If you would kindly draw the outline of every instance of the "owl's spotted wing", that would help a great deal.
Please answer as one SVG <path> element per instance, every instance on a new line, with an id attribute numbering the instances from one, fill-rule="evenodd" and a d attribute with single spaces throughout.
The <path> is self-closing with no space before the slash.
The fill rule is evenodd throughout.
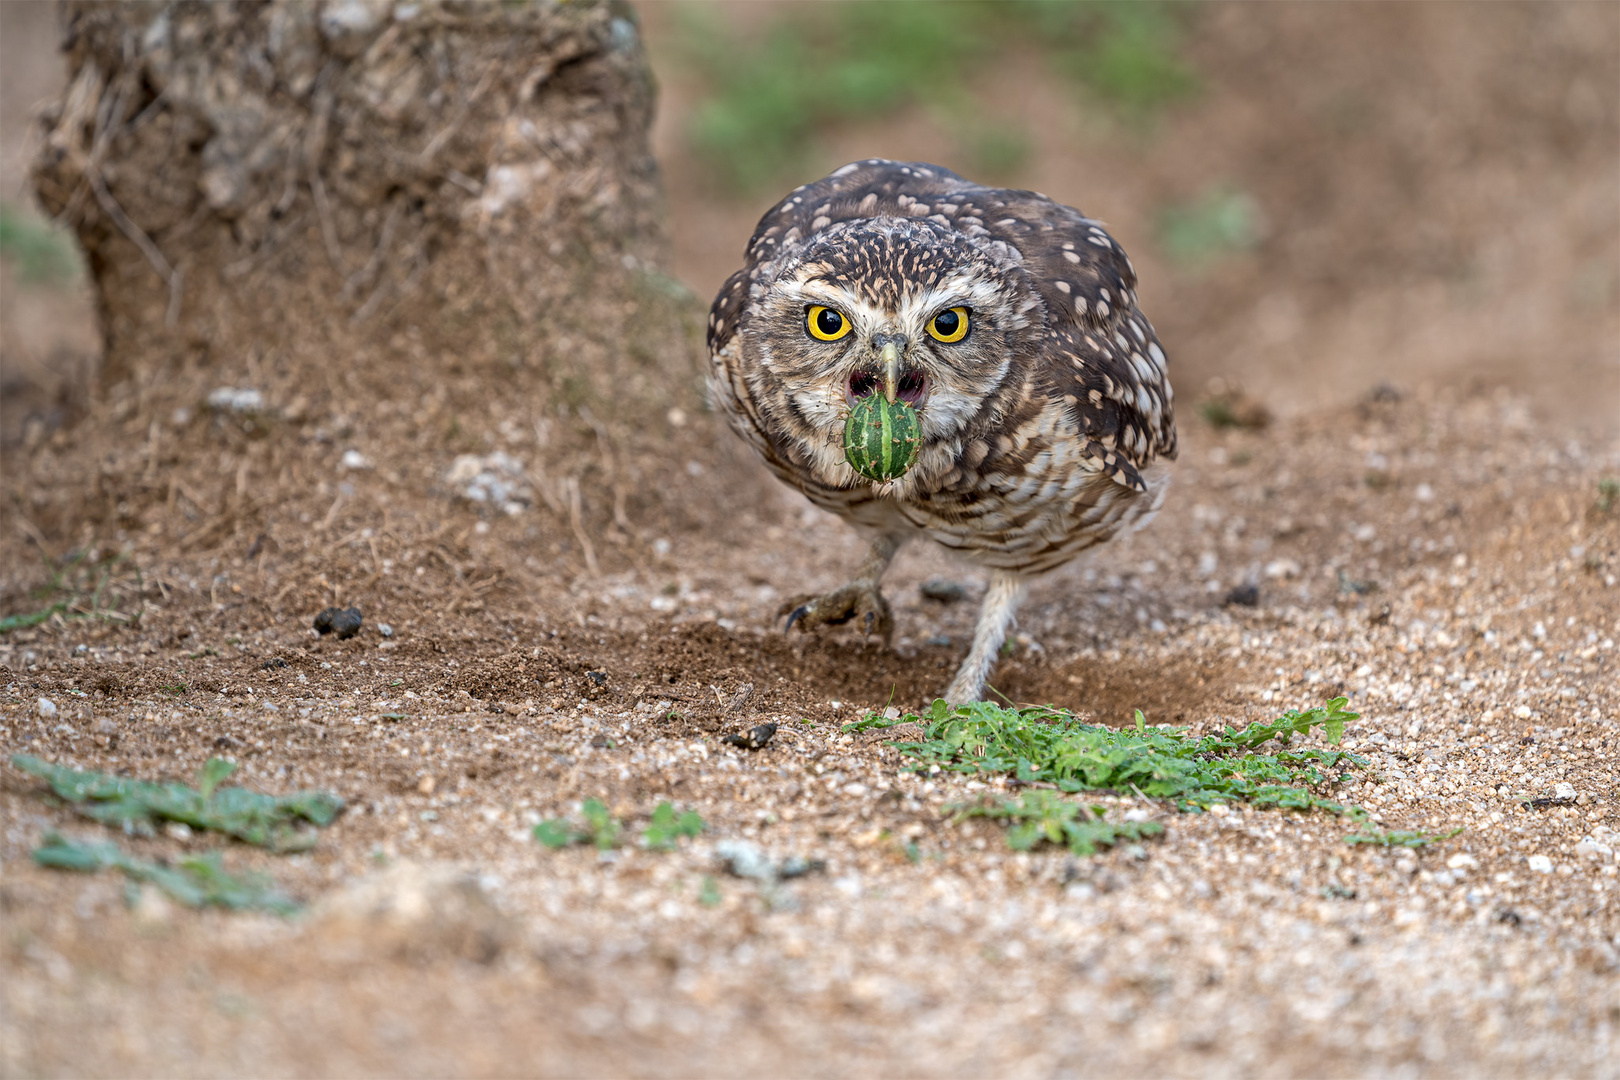
<path id="1" fill-rule="evenodd" d="M 1175 458 L 1177 450 L 1172 397 L 1165 354 L 1150 323 L 1137 307 L 1135 271 L 1121 246 L 1096 222 L 1037 193 L 993 189 L 983 192 L 985 228 L 990 235 L 1019 249 L 1026 269 L 1047 307 L 1047 339 L 1040 346 L 1046 392 L 1070 405 L 1088 443 L 1087 450 L 1117 480 L 1140 491 L 1144 486 L 1138 471 L 1160 456 Z"/>
<path id="2" fill-rule="evenodd" d="M 822 179 L 796 189 L 763 216 L 749 244 L 744 265 L 722 288 L 711 310 L 708 331 L 710 354 L 721 357 L 739 327 L 754 287 L 769 284 L 779 259 L 834 222 L 879 216 L 920 217 L 955 229 L 996 254 L 1022 265 L 1046 305 L 1044 338 L 1035 344 L 1038 379 L 1045 393 L 1069 405 L 1086 443 L 1086 453 L 1125 487 L 1144 489 L 1139 470 L 1159 456 L 1174 457 L 1177 445 L 1165 356 L 1149 323 L 1137 308 L 1135 272 L 1121 247 L 1095 221 L 1038 193 L 980 186 L 937 166 L 876 159 L 849 164 Z"/>

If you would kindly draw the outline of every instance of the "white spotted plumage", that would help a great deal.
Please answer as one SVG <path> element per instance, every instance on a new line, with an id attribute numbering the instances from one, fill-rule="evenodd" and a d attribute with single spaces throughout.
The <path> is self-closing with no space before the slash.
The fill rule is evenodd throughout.
<path id="1" fill-rule="evenodd" d="M 978 186 L 937 166 L 869 159 L 792 192 L 761 219 L 741 268 L 722 288 L 710 312 L 711 396 L 733 427 L 781 479 L 869 534 L 874 547 L 854 584 L 804 604 L 792 617 L 806 627 L 865 615 L 868 629 L 888 630 L 890 616 L 877 587 L 884 566 L 903 540 L 919 533 L 992 570 L 992 583 L 970 653 L 946 695 L 953 700 L 975 699 L 1008 627 L 1025 577 L 1058 567 L 1082 551 L 1148 519 L 1163 499 L 1166 477 L 1158 461 L 1176 456 L 1173 404 L 1165 354 L 1136 304 L 1135 273 L 1125 253 L 1098 223 L 1037 193 Z M 895 481 L 875 485 L 854 474 L 840 448 L 843 420 L 856 395 L 877 391 L 878 349 L 895 344 L 902 383 L 918 411 L 924 444 L 912 469 Z M 854 329 L 837 343 L 814 340 L 803 325 L 808 304 L 832 306 Z M 949 345 L 927 333 L 928 321 L 952 306 L 969 311 L 970 331 Z"/>

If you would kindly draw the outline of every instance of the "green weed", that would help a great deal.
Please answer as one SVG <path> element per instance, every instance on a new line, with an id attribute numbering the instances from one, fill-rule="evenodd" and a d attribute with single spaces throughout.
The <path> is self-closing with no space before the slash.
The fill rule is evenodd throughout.
<path id="1" fill-rule="evenodd" d="M 1227 256 L 1253 248 L 1260 241 L 1260 216 L 1258 206 L 1249 195 L 1226 186 L 1218 186 L 1209 189 L 1193 201 L 1168 207 L 1160 213 L 1157 225 L 1158 238 L 1165 251 L 1173 260 L 1195 269 L 1208 266 Z"/>
<path id="2" fill-rule="evenodd" d="M 1358 832 L 1345 838 L 1346 844 L 1391 847 L 1404 847 L 1414 849 L 1454 837 L 1464 831 L 1461 827 L 1442 833 L 1428 833 L 1417 831 L 1384 830 L 1365 823 Z"/>
<path id="3" fill-rule="evenodd" d="M 133 881 L 153 884 L 182 904 L 192 907 L 217 906 L 233 909 L 264 910 L 283 915 L 295 913 L 300 905 L 275 889 L 267 877 L 257 874 L 234 875 L 225 870 L 219 852 L 184 858 L 173 867 L 129 855 L 112 842 L 76 842 L 51 832 L 32 856 L 42 866 L 91 873 L 110 867 L 121 871 Z"/>
<path id="4" fill-rule="evenodd" d="M 1100 96 L 1139 120 L 1151 119 L 1160 109 L 1196 94 L 1200 84 L 1194 72 L 1178 55 L 1182 28 L 1181 5 L 1124 0 L 1075 4 L 1049 0 L 1036 6 L 1047 8 L 1046 17 L 1040 20 L 1054 31 L 1059 65 Z"/>
<path id="5" fill-rule="evenodd" d="M 16 755 L 10 761 L 15 767 L 46 780 L 56 795 L 67 801 L 81 815 L 135 834 L 152 835 L 157 820 L 176 821 L 194 828 L 220 832 L 242 841 L 278 852 L 305 850 L 315 845 L 315 833 L 302 825 L 326 826 L 332 822 L 344 806 L 342 798 L 325 791 L 303 791 L 284 796 L 269 796 L 238 787 L 223 788 L 219 786 L 235 769 L 234 763 L 212 757 L 199 769 L 196 789 L 180 784 L 161 784 L 58 766 L 28 755 Z"/>
<path id="6" fill-rule="evenodd" d="M 641 838 L 642 845 L 649 850 L 663 851 L 674 850 L 680 837 L 694 838 L 702 834 L 704 827 L 702 819 L 694 810 L 688 810 L 677 815 L 672 805 L 668 801 L 660 803 L 655 809 L 648 826 Z"/>
<path id="7" fill-rule="evenodd" d="M 1359 715 L 1345 710 L 1349 699 L 1340 697 L 1307 711 L 1290 710 L 1276 720 L 1195 738 L 1182 729 L 1150 728 L 1139 710 L 1133 727 L 1119 730 L 1080 722 L 1069 713 L 1048 707 L 1011 709 L 984 702 L 955 707 L 937 700 L 926 716 L 911 714 L 890 721 L 875 713 L 843 727 L 845 731 L 881 729 L 912 721 L 924 728 L 921 741 L 895 743 L 912 771 L 1010 775 L 1029 784 L 1048 784 L 1063 794 L 1103 791 L 1171 801 L 1180 811 L 1201 811 L 1218 804 L 1243 803 L 1257 807 L 1330 812 L 1360 827 L 1364 836 L 1375 834 L 1370 815 L 1363 808 L 1319 795 L 1316 791 L 1368 766 L 1367 759 L 1340 749 L 1292 748 L 1292 739 L 1319 730 L 1333 744 L 1341 740 L 1345 724 Z M 1056 794 L 1033 793 L 1020 802 L 990 808 L 993 815 L 1022 822 L 1031 831 L 1018 833 L 1068 844 L 1107 842 L 1107 831 L 1081 828 L 1094 823 L 1078 805 L 1071 814 Z"/>
<path id="8" fill-rule="evenodd" d="M 1101 819 L 1102 808 L 1069 801 L 1052 791 L 1038 790 L 1026 793 L 1019 800 L 1008 800 L 995 805 L 963 807 L 958 810 L 958 817 L 988 817 L 1013 822 L 1007 837 L 1008 846 L 1015 850 L 1026 851 L 1043 842 L 1065 847 L 1077 856 L 1091 856 L 1100 848 L 1113 845 L 1123 840 L 1137 840 L 1162 833 L 1163 825 L 1157 822 L 1109 822 Z"/>
<path id="9" fill-rule="evenodd" d="M 0 202 L 0 257 L 15 264 L 20 279 L 25 283 L 57 285 L 70 283 L 77 278 L 80 268 L 78 254 L 70 235 L 10 203 Z"/>
<path id="10" fill-rule="evenodd" d="M 123 554 L 93 562 L 82 552 L 73 552 L 59 564 L 44 556 L 48 573 L 47 582 L 32 593 L 37 602 L 44 602 L 44 606 L 34 611 L 0 617 L 0 634 L 38 625 L 58 616 L 64 620 L 89 618 L 121 622 L 137 620 L 140 614 L 130 615 L 118 610 L 122 601 L 132 596 L 138 598 L 144 586 L 138 567 Z"/>
<path id="11" fill-rule="evenodd" d="M 1183 7 L 1155 2 L 992 2 L 981 0 L 944 4 L 915 0 L 881 3 L 843 3 L 788 9 L 755 39 L 745 40 L 729 28 L 719 10 L 702 4 L 683 7 L 677 59 L 706 82 L 709 94 L 693 112 L 686 136 L 721 181 L 741 192 L 761 190 L 803 170 L 818 154 L 817 134 L 825 129 L 917 108 L 956 138 L 958 151 L 974 169 L 994 177 L 1011 175 L 1028 159 L 1033 144 L 1016 117 L 986 113 L 973 81 L 1010 48 L 1031 45 L 1100 100 L 1136 116 L 1147 116 L 1196 90 L 1197 80 L 1178 56 Z"/>
<path id="12" fill-rule="evenodd" d="M 600 799 L 590 798 L 581 805 L 581 821 L 575 823 L 565 819 L 553 819 L 540 822 L 532 831 L 534 838 L 548 848 L 556 849 L 576 844 L 590 844 L 605 852 L 619 845 L 623 825 L 611 815 Z M 696 837 L 702 833 L 704 825 L 700 815 L 690 810 L 677 814 L 672 804 L 666 801 L 658 804 L 640 838 L 641 845 L 649 851 L 673 851 L 681 837 Z"/>
<path id="13" fill-rule="evenodd" d="M 1607 514 L 1620 504 L 1620 479 L 1610 478 L 1605 478 L 1598 481 L 1598 497 L 1594 506 L 1600 513 Z"/>
<path id="14" fill-rule="evenodd" d="M 1203 419 L 1217 429 L 1237 429 L 1253 431 L 1264 430 L 1271 422 L 1270 411 L 1261 403 L 1239 392 L 1229 390 L 1214 394 L 1199 403 L 1198 410 Z"/>

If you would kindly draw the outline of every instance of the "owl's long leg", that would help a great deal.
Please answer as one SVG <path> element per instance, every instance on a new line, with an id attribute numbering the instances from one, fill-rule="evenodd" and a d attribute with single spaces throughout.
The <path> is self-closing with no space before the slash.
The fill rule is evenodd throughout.
<path id="1" fill-rule="evenodd" d="M 879 590 L 881 579 L 904 539 L 891 535 L 878 535 L 872 542 L 855 578 L 846 585 L 820 596 L 801 596 L 787 602 L 778 614 L 787 614 L 787 631 L 796 626 L 805 632 L 825 624 L 841 624 L 857 618 L 864 633 L 880 635 L 885 644 L 889 642 L 893 629 L 893 619 L 889 606 Z"/>
<path id="2" fill-rule="evenodd" d="M 1024 580 L 1015 573 L 997 570 L 992 572 L 989 587 L 983 601 L 971 648 L 945 694 L 945 699 L 952 704 L 967 704 L 981 699 L 985 680 L 999 653 L 1024 592 Z"/>

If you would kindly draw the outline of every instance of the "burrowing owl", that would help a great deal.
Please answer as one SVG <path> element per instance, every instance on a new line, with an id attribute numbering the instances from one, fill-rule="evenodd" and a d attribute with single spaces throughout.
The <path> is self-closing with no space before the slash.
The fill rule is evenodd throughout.
<path id="1" fill-rule="evenodd" d="M 935 165 L 867 159 L 793 191 L 762 218 L 748 246 L 744 266 L 721 287 L 708 324 L 711 398 L 778 477 L 871 538 L 870 550 L 853 582 L 825 595 L 793 602 L 788 628 L 855 620 L 888 639 L 893 620 L 878 587 L 899 545 L 918 532 L 990 570 L 990 582 L 970 650 L 945 694 L 954 703 L 977 700 L 1011 623 L 1026 579 L 1148 520 L 1163 500 L 1167 478 L 1155 459 L 1175 457 L 1176 438 L 1165 354 L 1137 305 L 1135 273 L 1124 251 L 1097 222 L 1038 193 L 979 186 Z M 852 469 L 843 455 L 842 428 L 855 400 L 874 392 L 914 406 L 924 442 L 913 467 L 897 480 L 873 484 Z"/>

